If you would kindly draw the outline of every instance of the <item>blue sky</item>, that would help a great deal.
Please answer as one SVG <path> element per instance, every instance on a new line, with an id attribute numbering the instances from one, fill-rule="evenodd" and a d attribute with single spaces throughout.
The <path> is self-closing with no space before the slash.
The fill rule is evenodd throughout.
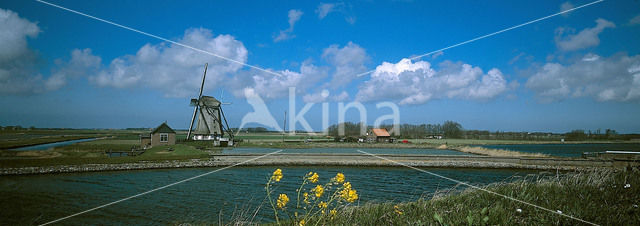
<path id="1" fill-rule="evenodd" d="M 153 3 L 138 1 L 56 1 L 52 3 L 199 48 L 283 75 L 277 76 L 214 57 L 34 1 L 0 1 L 0 51 L 0 124 L 45 127 L 100 128 L 153 127 L 166 120 L 173 128 L 187 128 L 192 110 L 188 105 L 188 99 L 196 96 L 204 63 L 210 64 L 205 93 L 233 103 L 224 109 L 232 127 L 239 126 L 244 115 L 254 110 L 244 97 L 247 90 L 263 98 L 279 125 L 288 106 L 288 87 L 296 87 L 297 112 L 307 103 L 317 102 L 305 116 L 315 130 L 322 130 L 320 101 L 329 103 L 330 124 L 338 121 L 338 103 L 362 102 L 367 110 L 367 122 L 372 123 L 377 117 L 390 113 L 389 109 L 376 109 L 376 103 L 387 101 L 398 104 L 402 123 L 441 123 L 446 120 L 459 121 L 466 129 L 565 132 L 574 129 L 592 130 L 610 128 L 627 133 L 640 133 L 640 43 L 640 3 L 636 1 L 606 1 L 419 59 L 406 59 L 590 2 L 586 1 L 363 1 L 341 2 L 279 1 L 158 1 Z M 346 121 L 359 121 L 357 111 L 347 111 Z M 375 72 L 359 77 L 354 75 L 368 71 Z"/>

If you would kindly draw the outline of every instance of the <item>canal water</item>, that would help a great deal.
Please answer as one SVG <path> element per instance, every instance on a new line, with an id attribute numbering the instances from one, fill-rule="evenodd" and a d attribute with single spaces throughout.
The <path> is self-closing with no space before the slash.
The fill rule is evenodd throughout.
<path id="1" fill-rule="evenodd" d="M 581 157 L 583 152 L 593 152 L 616 151 L 640 151 L 640 143 L 602 143 L 600 144 L 520 144 L 498 145 L 481 145 L 481 147 L 496 149 L 502 149 L 530 153 L 541 153 L 553 156 L 566 157 Z"/>
<path id="2" fill-rule="evenodd" d="M 256 221 L 264 222 L 272 220 L 270 205 L 265 199 L 264 185 L 276 167 L 234 167 L 119 203 L 65 220 L 61 224 L 88 225 L 118 224 L 123 225 L 197 223 L 216 224 L 220 218 L 226 223 L 234 215 L 254 211 L 258 208 Z M 193 169 L 128 171 L 47 175 L 9 176 L 0 177 L 0 225 L 13 225 L 40 224 L 121 199 L 214 170 L 216 168 L 197 168 Z M 362 204 L 370 202 L 393 202 L 414 201 L 422 197 L 429 198 L 436 192 L 454 188 L 462 189 L 464 186 L 421 172 L 407 168 L 375 167 L 281 167 L 284 177 L 275 187 L 275 194 L 286 193 L 291 199 L 290 205 L 295 203 L 295 192 L 301 181 L 302 176 L 310 171 L 317 172 L 320 176 L 320 183 L 325 183 L 338 172 L 342 172 L 357 191 L 360 198 L 355 204 Z M 474 169 L 426 169 L 432 172 L 476 185 L 515 180 L 531 174 L 540 174 L 538 171 Z"/>
<path id="3" fill-rule="evenodd" d="M 431 149 L 413 149 L 399 148 L 395 149 L 385 148 L 319 148 L 290 149 L 262 148 L 229 148 L 222 151 L 223 154 L 236 154 L 259 153 L 264 153 L 264 154 L 282 150 L 282 153 L 317 153 L 340 154 L 363 154 L 357 150 L 361 150 L 373 154 L 411 154 L 434 155 L 474 155 L 471 154 L 453 150 Z"/>
<path id="4" fill-rule="evenodd" d="M 37 145 L 28 146 L 19 148 L 11 149 L 12 150 L 19 151 L 40 150 L 46 150 L 51 149 L 57 147 L 65 146 L 76 143 L 85 142 L 96 140 L 96 138 L 88 138 L 86 139 L 82 139 L 66 141 L 50 143 Z"/>

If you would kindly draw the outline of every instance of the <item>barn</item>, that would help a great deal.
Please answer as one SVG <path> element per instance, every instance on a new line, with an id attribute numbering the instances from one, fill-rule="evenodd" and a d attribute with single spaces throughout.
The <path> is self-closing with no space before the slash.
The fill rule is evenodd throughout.
<path id="1" fill-rule="evenodd" d="M 367 134 L 367 140 L 370 142 L 389 142 L 391 141 L 391 137 L 387 130 L 383 128 L 374 128 L 372 129 Z"/>

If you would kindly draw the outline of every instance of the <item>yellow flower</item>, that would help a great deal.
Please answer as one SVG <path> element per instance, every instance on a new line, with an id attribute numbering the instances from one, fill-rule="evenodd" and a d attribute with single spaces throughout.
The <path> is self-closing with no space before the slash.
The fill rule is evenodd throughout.
<path id="1" fill-rule="evenodd" d="M 344 174 L 341 173 L 337 173 L 337 174 L 334 178 L 335 181 L 339 183 L 343 183 L 345 179 L 345 178 Z"/>
<path id="2" fill-rule="evenodd" d="M 328 206 L 326 202 L 322 201 L 318 204 L 319 209 L 320 208 L 326 209 Z"/>
<path id="3" fill-rule="evenodd" d="M 304 203 L 309 204 L 308 197 L 308 193 L 306 192 L 304 193 L 303 194 L 304 200 L 303 201 Z"/>
<path id="4" fill-rule="evenodd" d="M 321 197 L 324 192 L 324 189 L 322 185 L 318 185 L 311 191 L 315 192 L 315 196 L 319 198 L 320 197 Z"/>
<path id="5" fill-rule="evenodd" d="M 345 200 L 348 202 L 353 202 L 358 199 L 358 195 L 356 191 L 356 190 L 351 188 L 351 184 L 349 182 L 345 182 L 343 185 L 343 189 L 340 192 L 340 196 Z"/>
<path id="6" fill-rule="evenodd" d="M 396 205 L 394 206 L 394 210 L 398 215 L 402 215 L 403 213 L 402 209 L 401 211 L 398 205 Z"/>
<path id="7" fill-rule="evenodd" d="M 351 189 L 351 185 L 350 182 L 345 182 L 343 185 L 344 188 L 347 189 Z"/>
<path id="8" fill-rule="evenodd" d="M 308 175 L 308 178 L 307 178 L 310 182 L 315 183 L 318 181 L 319 175 L 316 173 L 308 172 L 310 173 L 306 175 Z"/>
<path id="9" fill-rule="evenodd" d="M 289 199 L 287 195 L 285 194 L 280 194 L 277 200 L 277 207 L 282 209 L 283 208 L 284 208 L 289 201 Z"/>
<path id="10" fill-rule="evenodd" d="M 282 174 L 282 170 L 280 169 L 276 169 L 273 173 L 272 177 L 270 178 L 273 180 L 277 182 L 281 181 L 280 180 L 283 176 Z"/>
<path id="11" fill-rule="evenodd" d="M 300 226 L 304 226 L 306 222 L 305 221 L 303 218 L 299 223 L 298 225 Z"/>
<path id="12" fill-rule="evenodd" d="M 351 202 L 353 202 L 358 199 L 358 195 L 356 191 L 357 190 L 351 189 L 353 190 L 350 190 L 348 194 L 349 194 L 347 199 L 346 200 L 346 201 Z"/>
<path id="13" fill-rule="evenodd" d="M 337 210 L 336 209 L 332 209 L 330 212 L 330 214 L 333 218 L 337 213 Z"/>

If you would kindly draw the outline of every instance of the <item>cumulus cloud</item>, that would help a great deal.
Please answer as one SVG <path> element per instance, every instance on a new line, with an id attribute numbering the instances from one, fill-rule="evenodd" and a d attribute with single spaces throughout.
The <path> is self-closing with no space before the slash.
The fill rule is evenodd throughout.
<path id="1" fill-rule="evenodd" d="M 271 74 L 256 70 L 242 71 L 236 74 L 226 83 L 236 97 L 243 97 L 244 93 L 240 91 L 250 87 L 255 93 L 263 98 L 272 99 L 286 97 L 289 92 L 289 87 L 295 87 L 297 93 L 303 93 L 317 84 L 321 80 L 327 77 L 328 72 L 327 68 L 315 66 L 310 61 L 306 61 L 301 64 L 299 71 L 286 70 L 276 71 L 269 69 L 269 70 L 282 75 L 278 76 Z"/>
<path id="2" fill-rule="evenodd" d="M 107 68 L 101 70 L 94 76 L 89 77 L 90 81 L 100 86 L 106 86 L 119 88 L 138 87 L 142 86 L 159 90 L 169 97 L 182 97 L 195 95 L 200 86 L 204 63 L 208 61 L 207 81 L 205 88 L 212 88 L 213 84 L 220 84 L 226 74 L 235 73 L 241 69 L 242 65 L 172 44 L 161 43 L 155 45 L 147 44 L 141 47 L 135 55 L 126 55 L 114 59 Z M 204 50 L 241 62 L 246 63 L 248 53 L 243 44 L 230 35 L 222 35 L 214 36 L 210 30 L 202 29 L 189 29 L 185 31 L 184 35 L 178 42 Z"/>
<path id="3" fill-rule="evenodd" d="M 596 26 L 592 28 L 587 28 L 581 31 L 577 34 L 572 34 L 571 29 L 563 28 L 559 28 L 556 30 L 555 41 L 558 48 L 564 51 L 572 51 L 586 48 L 599 45 L 600 41 L 598 36 L 604 29 L 609 28 L 614 28 L 615 24 L 611 22 L 600 18 L 596 20 Z"/>
<path id="4" fill-rule="evenodd" d="M 568 2 L 566 2 L 562 3 L 560 7 L 560 11 L 562 12 L 563 11 L 569 10 L 575 7 L 574 6 L 571 2 L 566 1 Z M 567 17 L 569 16 L 570 12 L 566 12 L 568 13 L 563 13 L 562 16 Z"/>
<path id="5" fill-rule="evenodd" d="M 346 85 L 358 76 L 356 75 L 366 71 L 365 63 L 369 61 L 369 57 L 367 54 L 365 49 L 356 44 L 349 42 L 348 44 L 341 48 L 337 45 L 332 45 L 323 50 L 322 58 L 335 67 L 331 82 L 332 87 L 337 88 Z"/>
<path id="6" fill-rule="evenodd" d="M 292 34 L 294 29 L 295 23 L 300 20 L 300 19 L 303 14 L 303 12 L 299 10 L 292 9 L 288 11 L 288 19 L 289 27 L 285 30 L 281 30 L 278 35 L 274 37 L 274 42 L 277 42 L 287 40 L 295 37 L 296 36 Z"/>
<path id="7" fill-rule="evenodd" d="M 452 98 L 483 100 L 493 98 L 507 90 L 507 83 L 500 70 L 494 68 L 485 74 L 480 68 L 459 62 L 445 61 L 439 65 L 439 70 L 432 68 L 430 63 L 426 61 L 413 62 L 408 59 L 403 59 L 397 63 L 382 62 L 371 75 L 371 79 L 362 84 L 355 97 L 357 101 L 398 100 L 400 104 L 421 104 L 433 99 Z"/>
<path id="8" fill-rule="evenodd" d="M 530 77 L 526 83 L 526 87 L 534 91 L 540 100 L 546 102 L 565 99 L 575 97 L 591 97 L 599 101 L 631 101 L 640 100 L 640 55 L 630 56 L 620 53 L 606 59 L 591 53 L 581 59 L 569 64 L 565 65 L 558 63 L 547 63 L 539 69 Z"/>
<path id="9" fill-rule="evenodd" d="M 10 10 L 0 9 L 0 94 L 26 94 L 35 93 L 43 91 L 43 78 L 38 73 L 35 68 L 37 61 L 37 57 L 34 51 L 29 48 L 27 42 L 27 38 L 36 38 L 41 31 L 37 24 L 21 17 L 16 13 Z"/>
<path id="10" fill-rule="evenodd" d="M 48 90 L 56 90 L 61 88 L 66 85 L 68 79 L 73 79 L 97 74 L 97 73 L 101 66 L 101 58 L 92 54 L 91 49 L 82 49 L 84 50 L 74 49 L 71 53 L 71 59 L 66 62 L 59 60 L 56 61 L 57 69 L 48 79 L 45 83 L 45 88 Z"/>

